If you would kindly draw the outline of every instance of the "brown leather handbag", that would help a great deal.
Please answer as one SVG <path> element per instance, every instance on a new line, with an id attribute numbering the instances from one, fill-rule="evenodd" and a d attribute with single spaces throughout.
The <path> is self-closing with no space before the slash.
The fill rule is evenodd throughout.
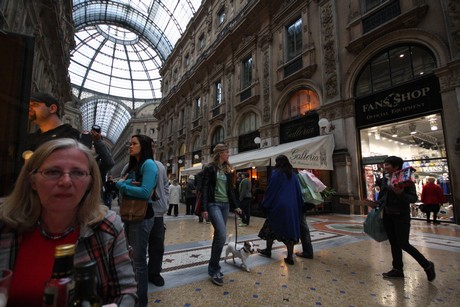
<path id="1" fill-rule="evenodd" d="M 143 221 L 145 217 L 147 209 L 148 204 L 147 200 L 140 199 L 136 199 L 125 196 L 123 196 L 120 211 L 119 213 L 123 222 L 136 222 Z"/>

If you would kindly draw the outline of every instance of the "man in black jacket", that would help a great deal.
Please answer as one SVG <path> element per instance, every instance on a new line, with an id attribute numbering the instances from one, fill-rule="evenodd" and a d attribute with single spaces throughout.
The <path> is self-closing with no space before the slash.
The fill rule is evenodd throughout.
<path id="1" fill-rule="evenodd" d="M 83 139 L 82 135 L 79 131 L 68 124 L 64 124 L 61 120 L 61 113 L 62 115 L 61 105 L 58 100 L 48 93 L 38 92 L 31 94 L 28 113 L 29 121 L 37 125 L 39 129 L 36 132 L 28 134 L 26 150 L 29 154 L 24 153 L 23 157 L 27 160 L 30 155 L 42 144 L 50 140 L 58 138 L 70 138 L 75 139 L 86 145 L 90 148 L 94 146 L 96 157 L 101 174 L 102 184 L 105 184 L 105 177 L 109 170 L 113 167 L 115 163 L 109 150 L 103 141 L 101 131 L 97 131 L 93 129 L 87 134 L 88 138 Z"/>
<path id="2" fill-rule="evenodd" d="M 394 173 L 402 169 L 403 161 L 400 157 L 390 156 L 384 160 L 384 170 L 386 174 L 383 180 L 378 202 L 384 205 L 383 222 L 391 247 L 393 269 L 388 272 L 382 274 L 384 278 L 404 278 L 402 252 L 403 250 L 410 254 L 425 270 L 428 280 L 431 281 L 436 278 L 434 263 L 428 260 L 413 246 L 409 243 L 410 225 L 410 203 L 415 203 L 417 200 L 415 185 L 412 181 L 403 187 L 391 185 L 391 178 Z"/>
<path id="3" fill-rule="evenodd" d="M 61 106 L 57 99 L 47 93 L 43 93 L 32 93 L 30 99 L 28 116 L 30 121 L 38 126 L 39 129 L 35 132 L 28 135 L 27 140 L 28 144 L 26 150 L 35 151 L 38 146 L 47 141 L 57 138 L 71 138 L 79 140 L 80 136 L 80 132 L 71 126 L 72 125 L 62 123 L 61 118 Z"/>

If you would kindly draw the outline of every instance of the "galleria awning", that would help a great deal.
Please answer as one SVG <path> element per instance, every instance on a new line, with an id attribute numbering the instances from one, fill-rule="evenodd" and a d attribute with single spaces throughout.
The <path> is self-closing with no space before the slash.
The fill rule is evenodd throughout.
<path id="1" fill-rule="evenodd" d="M 335 145 L 333 135 L 326 135 L 278 145 L 266 148 L 245 152 L 230 156 L 229 161 L 234 169 L 244 169 L 248 168 L 275 165 L 275 160 L 278 155 L 283 154 L 287 156 L 294 168 L 307 169 L 333 170 L 333 164 L 332 157 Z M 197 174 L 202 168 L 202 164 L 181 171 L 181 175 Z"/>
<path id="2" fill-rule="evenodd" d="M 275 166 L 275 160 L 278 155 L 283 154 L 287 156 L 294 168 L 309 169 L 333 170 L 333 165 L 332 156 L 335 145 L 333 135 L 325 135 L 283 144 L 266 148 L 246 152 L 230 156 L 229 161 L 234 169 L 240 169 L 272 165 Z"/>

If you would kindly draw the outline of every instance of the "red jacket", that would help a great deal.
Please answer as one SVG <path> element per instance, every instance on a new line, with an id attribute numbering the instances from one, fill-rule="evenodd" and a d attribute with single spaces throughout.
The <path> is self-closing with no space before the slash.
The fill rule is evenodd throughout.
<path id="1" fill-rule="evenodd" d="M 423 187 L 421 197 L 421 201 L 426 204 L 440 204 L 446 202 L 446 200 L 443 193 L 441 188 L 437 185 L 433 183 L 429 182 Z"/>

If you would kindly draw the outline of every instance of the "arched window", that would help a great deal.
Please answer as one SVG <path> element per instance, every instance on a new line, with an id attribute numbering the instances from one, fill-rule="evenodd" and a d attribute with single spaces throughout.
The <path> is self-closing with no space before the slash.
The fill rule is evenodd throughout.
<path id="1" fill-rule="evenodd" d="M 248 112 L 243 119 L 240 124 L 239 131 L 239 135 L 243 135 L 258 130 L 260 126 L 260 121 L 258 116 L 253 112 Z"/>
<path id="2" fill-rule="evenodd" d="M 193 147 L 193 151 L 197 151 L 201 150 L 201 135 L 199 136 L 194 140 Z"/>
<path id="3" fill-rule="evenodd" d="M 252 112 L 248 112 L 243 118 L 241 122 L 239 127 L 238 148 L 239 152 L 242 152 L 250 150 L 257 149 L 259 145 L 253 142 L 256 137 L 260 137 L 259 126 L 260 128 L 260 120 L 256 113 Z"/>
<path id="4" fill-rule="evenodd" d="M 183 156 L 184 154 L 185 156 L 186 150 L 186 145 L 183 143 L 180 147 L 179 151 L 179 155 Z"/>
<path id="5" fill-rule="evenodd" d="M 308 113 L 313 110 L 319 109 L 319 102 L 318 95 L 313 91 L 306 89 L 301 89 L 294 93 L 284 107 L 282 114 L 282 121 L 289 120 L 296 118 Z"/>
<path id="6" fill-rule="evenodd" d="M 201 144 L 201 135 L 197 136 L 199 137 L 196 137 L 193 143 L 192 162 L 192 164 L 200 163 L 202 154 L 201 149 L 202 145 Z"/>
<path id="7" fill-rule="evenodd" d="M 423 47 L 415 45 L 406 45 L 404 46 L 395 46 L 386 50 L 372 58 L 360 73 L 355 89 L 355 96 L 360 97 L 369 95 L 421 77 L 431 74 L 436 67 L 436 61 L 433 55 L 430 51 Z"/>
<path id="8" fill-rule="evenodd" d="M 224 128 L 220 126 L 215 130 L 215 131 L 212 137 L 212 147 L 220 143 L 224 143 Z"/>

